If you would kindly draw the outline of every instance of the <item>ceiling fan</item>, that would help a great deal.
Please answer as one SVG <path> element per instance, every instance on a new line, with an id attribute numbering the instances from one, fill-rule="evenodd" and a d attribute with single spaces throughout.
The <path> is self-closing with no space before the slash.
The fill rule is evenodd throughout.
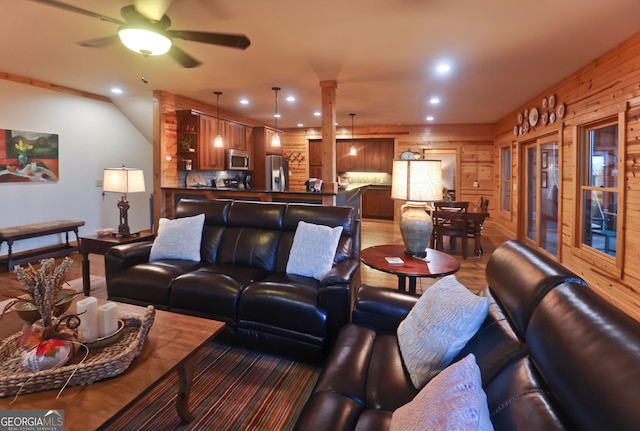
<path id="1" fill-rule="evenodd" d="M 106 16 L 55 0 L 31 0 L 62 9 L 96 18 L 119 25 L 118 33 L 114 35 L 86 41 L 78 43 L 82 46 L 91 47 L 102 47 L 107 46 L 119 40 L 128 48 L 145 56 L 168 54 L 186 68 L 198 67 L 202 63 L 172 43 L 174 38 L 240 49 L 245 49 L 250 45 L 250 41 L 245 35 L 178 30 L 170 30 L 171 20 L 165 13 L 171 0 L 136 0 L 133 5 L 128 5 L 121 8 L 121 14 L 124 21 Z"/>

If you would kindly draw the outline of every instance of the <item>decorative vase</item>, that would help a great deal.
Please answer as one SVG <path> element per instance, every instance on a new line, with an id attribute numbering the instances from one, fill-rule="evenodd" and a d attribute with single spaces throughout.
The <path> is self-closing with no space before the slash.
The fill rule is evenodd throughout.
<path id="1" fill-rule="evenodd" d="M 408 202 L 401 207 L 402 212 L 401 216 L 400 229 L 402 238 L 405 245 L 405 253 L 417 257 L 426 257 L 426 249 L 431 239 L 433 228 L 433 223 L 431 217 L 426 213 L 424 204 L 415 204 Z"/>
<path id="2" fill-rule="evenodd" d="M 28 157 L 26 154 L 22 153 L 18 155 L 18 161 L 23 167 L 27 165 L 29 161 Z"/>

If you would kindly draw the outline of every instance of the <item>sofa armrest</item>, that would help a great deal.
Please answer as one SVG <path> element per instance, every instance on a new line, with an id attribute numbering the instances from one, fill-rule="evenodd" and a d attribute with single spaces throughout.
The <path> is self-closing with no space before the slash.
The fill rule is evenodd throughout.
<path id="1" fill-rule="evenodd" d="M 337 264 L 320 280 L 320 284 L 322 287 L 342 284 L 350 284 L 352 281 L 354 276 L 360 267 L 360 262 L 354 259 L 347 259 Z"/>
<path id="2" fill-rule="evenodd" d="M 393 289 L 376 287 L 365 285 L 361 285 L 357 292 L 354 308 L 352 312 L 352 322 L 364 326 L 370 327 L 379 332 L 395 333 L 399 324 L 406 316 L 417 301 L 420 296 L 404 293 Z"/>
<path id="3" fill-rule="evenodd" d="M 144 241 L 118 245 L 110 248 L 105 255 L 105 274 L 107 278 L 131 267 L 138 264 L 148 262 L 153 241 Z"/>

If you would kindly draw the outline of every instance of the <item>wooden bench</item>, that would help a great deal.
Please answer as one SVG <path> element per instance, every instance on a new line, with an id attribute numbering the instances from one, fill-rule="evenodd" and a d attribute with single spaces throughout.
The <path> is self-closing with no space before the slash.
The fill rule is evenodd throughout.
<path id="1" fill-rule="evenodd" d="M 63 256 L 79 250 L 80 243 L 78 233 L 78 228 L 84 225 L 85 221 L 75 220 L 60 220 L 56 221 L 24 225 L 4 228 L 0 228 L 0 247 L 4 241 L 8 243 L 8 254 L 0 258 L 0 262 L 7 261 L 7 270 L 12 271 L 15 265 L 31 262 L 45 258 Z M 17 253 L 13 253 L 12 249 L 14 241 L 24 239 L 38 237 L 61 233 L 65 233 L 65 243 L 40 248 Z M 75 234 L 76 238 L 76 245 L 69 244 L 69 234 L 72 230 Z"/>

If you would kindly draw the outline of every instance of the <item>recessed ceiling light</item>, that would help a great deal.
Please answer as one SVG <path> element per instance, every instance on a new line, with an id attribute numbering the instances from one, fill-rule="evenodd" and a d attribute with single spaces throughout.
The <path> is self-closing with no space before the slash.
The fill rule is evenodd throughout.
<path id="1" fill-rule="evenodd" d="M 434 119 L 434 117 L 432 116 L 427 116 L 426 119 L 428 121 L 433 121 Z"/>
<path id="2" fill-rule="evenodd" d="M 449 64 L 443 63 L 441 63 L 436 66 L 436 71 L 441 74 L 445 74 L 449 72 L 450 72 L 451 68 Z"/>
<path id="3" fill-rule="evenodd" d="M 240 102 L 240 104 L 244 105 L 248 105 L 249 104 L 249 100 L 245 99 L 241 99 Z"/>
<path id="4" fill-rule="evenodd" d="M 304 127 L 304 124 L 303 123 L 299 123 L 298 122 L 297 127 Z"/>
<path id="5" fill-rule="evenodd" d="M 124 92 L 121 89 L 116 87 L 117 88 L 112 88 L 111 91 L 112 93 L 117 94 L 121 94 Z"/>
<path id="6" fill-rule="evenodd" d="M 440 103 L 440 99 L 436 97 L 433 97 L 430 99 L 430 103 L 433 104 L 438 104 Z"/>
<path id="7" fill-rule="evenodd" d="M 321 116 L 322 115 L 321 112 L 314 112 L 314 114 L 312 115 L 317 116 Z"/>
<path id="8" fill-rule="evenodd" d="M 285 99 L 289 102 L 294 102 L 296 100 L 294 96 L 289 96 Z"/>
<path id="9" fill-rule="evenodd" d="M 277 118 L 281 118 L 281 115 L 279 114 L 274 114 L 274 117 Z"/>

